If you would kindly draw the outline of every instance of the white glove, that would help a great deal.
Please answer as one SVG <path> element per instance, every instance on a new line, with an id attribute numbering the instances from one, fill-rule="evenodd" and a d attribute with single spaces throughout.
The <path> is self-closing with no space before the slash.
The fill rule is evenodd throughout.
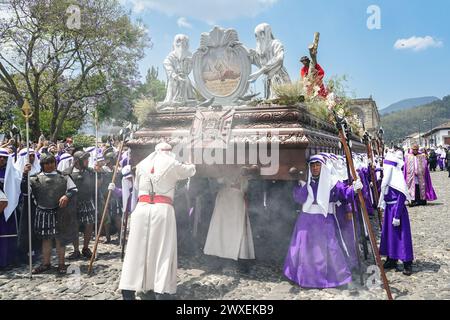
<path id="1" fill-rule="evenodd" d="M 298 182 L 298 186 L 299 185 L 302 187 L 306 185 L 306 182 L 303 180 L 299 180 Z"/>
<path id="2" fill-rule="evenodd" d="M 353 182 L 353 188 L 355 192 L 359 192 L 358 191 L 363 189 L 363 185 L 360 179 L 359 179 Z"/>
<path id="3" fill-rule="evenodd" d="M 384 171 L 384 167 L 380 166 L 379 169 L 380 171 Z"/>
<path id="4" fill-rule="evenodd" d="M 400 225 L 400 219 L 397 219 L 393 218 L 392 225 L 395 227 L 399 227 Z"/>
<path id="5" fill-rule="evenodd" d="M 111 191 L 115 190 L 115 186 L 116 187 L 114 183 L 110 183 L 108 186 L 108 190 L 112 190 Z"/>

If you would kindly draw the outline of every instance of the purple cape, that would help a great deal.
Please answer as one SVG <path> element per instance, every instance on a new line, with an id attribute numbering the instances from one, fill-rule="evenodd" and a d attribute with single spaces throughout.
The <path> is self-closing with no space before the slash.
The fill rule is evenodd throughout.
<path id="1" fill-rule="evenodd" d="M 385 195 L 384 199 L 387 204 L 385 210 L 380 245 L 380 254 L 383 256 L 387 256 L 393 259 L 398 259 L 404 262 L 414 261 L 413 251 L 412 238 L 409 218 L 407 208 L 405 204 L 406 196 L 400 192 L 390 187 L 389 187 L 387 196 Z M 393 218 L 400 219 L 400 226 L 395 228 L 392 224 Z"/>
<path id="2" fill-rule="evenodd" d="M 302 212 L 298 217 L 284 265 L 284 274 L 287 278 L 303 287 L 312 288 L 327 288 L 340 286 L 348 283 L 352 281 L 352 277 L 346 254 L 343 249 L 343 242 L 337 220 L 335 214 L 328 214 L 326 218 L 323 214 L 310 214 Z M 335 187 L 331 190 L 330 197 L 330 202 L 345 201 L 354 197 L 353 189 L 346 186 L 342 183 L 338 182 Z M 308 194 L 307 187 L 298 186 L 294 188 L 294 199 L 297 203 L 302 204 L 306 202 Z M 315 199 L 317 195 L 317 184 L 311 183 Z"/>

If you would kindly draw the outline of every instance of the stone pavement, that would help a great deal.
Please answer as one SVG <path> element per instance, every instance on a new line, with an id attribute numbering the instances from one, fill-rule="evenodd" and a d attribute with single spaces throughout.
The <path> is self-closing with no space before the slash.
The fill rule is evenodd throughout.
<path id="1" fill-rule="evenodd" d="M 387 299 L 384 290 L 380 287 L 368 289 L 367 285 L 361 286 L 359 275 L 355 273 L 353 283 L 346 287 L 322 290 L 312 289 L 303 289 L 287 281 L 282 275 L 282 263 L 277 264 L 259 263 L 249 265 L 246 273 L 231 262 L 217 269 L 217 264 L 211 263 L 211 259 L 200 254 L 193 257 L 180 252 L 178 278 L 178 299 L 280 299 L 303 300 L 328 299 Z M 450 230 L 450 179 L 445 172 L 433 172 L 432 178 L 439 200 L 424 207 L 409 208 L 412 230 L 415 256 L 414 273 L 411 277 L 406 277 L 400 272 L 391 271 L 387 273 L 394 299 L 450 299 Z M 0 274 L 0 299 L 53 299 L 74 300 L 91 299 L 107 300 L 122 299 L 118 287 L 121 267 L 120 248 L 114 244 L 100 244 L 98 259 L 95 263 L 93 276 L 87 276 L 88 261 L 77 261 L 71 265 L 76 274 L 59 276 L 54 272 L 35 276 L 29 280 L 26 265 Z M 367 266 L 374 263 L 370 260 L 364 263 Z M 365 273 L 364 278 L 365 283 L 370 275 Z"/>

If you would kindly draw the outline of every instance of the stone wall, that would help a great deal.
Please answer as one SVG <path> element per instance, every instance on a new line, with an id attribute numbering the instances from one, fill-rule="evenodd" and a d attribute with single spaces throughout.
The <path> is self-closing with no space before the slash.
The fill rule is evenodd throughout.
<path id="1" fill-rule="evenodd" d="M 352 100 L 350 106 L 350 110 L 360 118 L 364 124 L 365 128 L 369 133 L 373 133 L 377 132 L 380 127 L 380 117 L 377 106 L 375 101 L 371 97 L 366 99 L 356 99 Z"/>

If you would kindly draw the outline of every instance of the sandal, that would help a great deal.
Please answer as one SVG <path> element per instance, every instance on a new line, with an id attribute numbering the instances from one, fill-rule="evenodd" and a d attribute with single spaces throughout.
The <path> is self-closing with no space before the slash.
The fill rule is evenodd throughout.
<path id="1" fill-rule="evenodd" d="M 57 269 L 57 271 L 59 275 L 63 275 L 67 274 L 67 269 L 69 265 L 59 265 Z"/>
<path id="2" fill-rule="evenodd" d="M 45 265 L 41 264 L 41 265 L 36 268 L 35 267 L 32 271 L 32 274 L 40 274 L 50 270 L 51 269 L 51 265 L 49 264 L 50 265 Z"/>
<path id="3" fill-rule="evenodd" d="M 83 248 L 82 250 L 82 254 L 85 258 L 90 259 L 92 257 L 92 253 L 90 249 L 88 248 Z"/>
<path id="4" fill-rule="evenodd" d="M 69 255 L 67 259 L 70 260 L 77 260 L 81 258 L 81 254 L 80 251 L 74 251 L 73 253 Z"/>

